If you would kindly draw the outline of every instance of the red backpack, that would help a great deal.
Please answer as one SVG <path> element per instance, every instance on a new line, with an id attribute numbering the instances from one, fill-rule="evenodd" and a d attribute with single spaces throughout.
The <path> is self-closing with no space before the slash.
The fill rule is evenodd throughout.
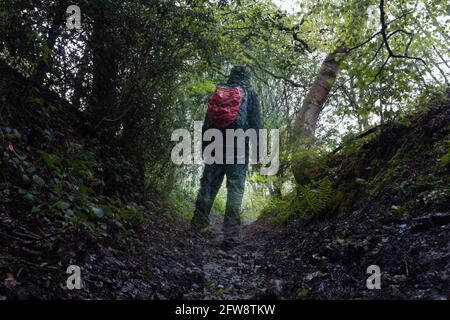
<path id="1" fill-rule="evenodd" d="M 236 121 L 244 96 L 244 90 L 240 87 L 232 87 L 223 85 L 219 85 L 216 89 L 215 93 L 210 97 L 208 104 L 208 109 L 207 116 L 208 118 L 216 128 L 224 128 L 228 127 Z"/>

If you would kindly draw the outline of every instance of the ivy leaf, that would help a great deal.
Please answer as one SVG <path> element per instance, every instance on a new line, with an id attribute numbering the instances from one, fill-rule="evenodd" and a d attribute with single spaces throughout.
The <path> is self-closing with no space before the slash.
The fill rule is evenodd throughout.
<path id="1" fill-rule="evenodd" d="M 56 207 L 61 210 L 65 210 L 69 208 L 70 207 L 70 203 L 67 202 L 62 200 L 60 200 L 55 204 L 55 208 Z"/>
<path id="2" fill-rule="evenodd" d="M 56 155 L 50 154 L 42 150 L 38 150 L 37 152 L 41 158 L 49 168 L 53 169 L 56 168 L 60 161 L 60 158 Z"/>
<path id="3" fill-rule="evenodd" d="M 32 179 L 33 181 L 33 182 L 42 187 L 43 185 L 44 187 L 46 183 L 45 182 L 42 178 L 37 175 L 33 175 Z"/>
<path id="4" fill-rule="evenodd" d="M 104 210 L 101 208 L 93 206 L 90 207 L 92 213 L 98 218 L 100 219 L 101 218 L 104 216 Z"/>
<path id="5" fill-rule="evenodd" d="M 35 198 L 35 196 L 30 193 L 26 193 L 24 196 L 23 194 L 23 198 L 31 202 L 33 202 Z"/>
<path id="6" fill-rule="evenodd" d="M 69 209 L 68 209 L 64 211 L 64 215 L 67 219 L 72 220 L 75 216 L 73 210 Z"/>
<path id="7" fill-rule="evenodd" d="M 40 206 L 35 206 L 34 208 L 33 206 L 31 213 L 37 213 L 41 212 L 41 210 Z"/>

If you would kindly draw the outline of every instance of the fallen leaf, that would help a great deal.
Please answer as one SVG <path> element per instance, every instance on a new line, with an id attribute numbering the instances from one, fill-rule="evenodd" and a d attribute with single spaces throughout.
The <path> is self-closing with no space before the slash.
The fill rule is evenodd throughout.
<path id="1" fill-rule="evenodd" d="M 12 289 L 16 287 L 21 285 L 21 283 L 17 281 L 12 273 L 7 273 L 7 277 L 4 280 L 4 286 L 7 288 Z"/>

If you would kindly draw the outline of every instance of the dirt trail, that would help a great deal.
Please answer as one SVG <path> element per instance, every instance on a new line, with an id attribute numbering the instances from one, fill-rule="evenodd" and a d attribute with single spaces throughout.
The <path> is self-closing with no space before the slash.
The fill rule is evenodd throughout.
<path id="1" fill-rule="evenodd" d="M 253 227 L 250 222 L 245 222 L 242 228 L 242 242 L 235 248 L 226 252 L 220 249 L 220 245 L 223 238 L 222 226 L 223 218 L 216 214 L 211 214 L 211 224 L 213 232 L 213 238 L 203 240 L 205 241 L 202 254 L 202 262 L 205 279 L 205 286 L 201 289 L 193 288 L 193 290 L 184 296 L 189 299 L 257 299 L 272 296 L 280 289 L 281 281 L 269 279 L 263 270 L 266 262 L 263 254 L 264 242 L 258 241 L 253 235 Z"/>

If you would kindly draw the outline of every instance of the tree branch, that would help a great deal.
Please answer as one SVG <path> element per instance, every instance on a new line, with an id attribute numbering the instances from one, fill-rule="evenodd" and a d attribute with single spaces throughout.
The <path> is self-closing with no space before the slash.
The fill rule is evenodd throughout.
<path id="1" fill-rule="evenodd" d="M 368 43 L 377 36 L 381 34 L 380 32 L 381 31 L 377 32 L 370 37 L 368 39 L 361 43 L 347 50 L 346 53 L 350 53 L 350 52 L 363 46 Z"/>
<path id="2" fill-rule="evenodd" d="M 298 83 L 287 77 L 286 76 L 278 75 L 269 70 L 268 70 L 261 65 L 254 57 L 247 53 L 246 56 L 253 61 L 256 67 L 276 79 L 283 80 L 286 82 L 287 82 L 293 86 L 299 88 L 305 88 L 305 86 L 299 83 Z"/>
<path id="3" fill-rule="evenodd" d="M 386 16 L 384 6 L 384 0 L 380 0 L 379 6 L 380 14 L 381 31 L 380 32 L 382 36 L 384 45 L 386 47 L 388 54 L 388 58 L 386 59 L 386 63 L 389 58 L 403 58 L 417 60 L 421 62 L 426 65 L 426 62 L 422 58 L 418 57 L 408 56 L 407 52 L 411 43 L 414 33 L 401 29 L 396 30 L 389 34 L 387 34 L 387 29 Z M 399 54 L 395 54 L 391 48 L 388 39 L 394 35 L 399 32 L 403 32 L 410 36 L 410 40 L 406 48 L 405 53 L 401 55 Z M 383 63 L 383 68 L 385 65 Z"/>

